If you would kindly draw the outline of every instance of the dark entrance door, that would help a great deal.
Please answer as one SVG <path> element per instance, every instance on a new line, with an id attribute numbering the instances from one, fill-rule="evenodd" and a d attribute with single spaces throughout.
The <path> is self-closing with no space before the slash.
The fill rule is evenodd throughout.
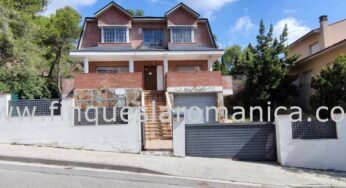
<path id="1" fill-rule="evenodd" d="M 144 82 L 145 84 L 144 89 L 147 90 L 157 90 L 157 75 L 156 66 L 145 66 L 144 69 Z"/>

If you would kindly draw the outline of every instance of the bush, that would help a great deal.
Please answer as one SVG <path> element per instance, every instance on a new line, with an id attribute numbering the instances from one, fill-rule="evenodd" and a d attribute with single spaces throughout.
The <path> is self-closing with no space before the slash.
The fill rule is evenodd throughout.
<path id="1" fill-rule="evenodd" d="M 333 65 L 326 68 L 321 71 L 320 75 L 312 79 L 311 87 L 315 89 L 316 93 L 310 98 L 310 104 L 314 110 L 321 106 L 326 106 L 330 109 L 336 106 L 341 106 L 346 110 L 346 56 L 340 56 L 334 61 Z"/>

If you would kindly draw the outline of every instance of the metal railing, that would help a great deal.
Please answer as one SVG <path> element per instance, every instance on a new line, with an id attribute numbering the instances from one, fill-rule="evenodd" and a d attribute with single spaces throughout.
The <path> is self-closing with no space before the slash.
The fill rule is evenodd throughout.
<path id="1" fill-rule="evenodd" d="M 24 116 L 51 116 L 53 112 L 54 117 L 55 116 L 61 115 L 61 100 L 59 99 L 35 99 L 31 100 L 10 100 L 9 103 L 9 108 L 8 113 L 9 111 L 9 116 L 13 117 Z"/>

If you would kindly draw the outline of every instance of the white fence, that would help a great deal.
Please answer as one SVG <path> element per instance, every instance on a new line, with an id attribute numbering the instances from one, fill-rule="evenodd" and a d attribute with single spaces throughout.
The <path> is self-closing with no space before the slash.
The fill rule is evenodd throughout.
<path id="1" fill-rule="evenodd" d="M 316 169 L 329 170 L 335 170 L 346 171 L 346 119 L 338 123 L 336 123 L 337 137 L 336 139 L 293 139 L 292 134 L 292 127 L 290 119 L 288 115 L 281 115 L 277 118 L 276 125 L 277 148 L 278 158 L 278 162 L 284 166 L 299 167 Z"/>
<path id="2" fill-rule="evenodd" d="M 85 149 L 104 151 L 111 151 L 131 153 L 139 153 L 141 150 L 141 137 L 139 115 L 134 114 L 135 118 L 129 117 L 129 121 L 127 124 L 123 124 L 99 126 L 74 126 L 74 122 L 73 99 L 62 99 L 61 116 L 56 116 L 27 117 L 23 118 L 17 117 L 10 117 L 6 115 L 8 112 L 8 102 L 10 99 L 10 95 L 0 95 L 0 143 L 13 144 L 43 145 L 47 146 L 68 148 Z"/>

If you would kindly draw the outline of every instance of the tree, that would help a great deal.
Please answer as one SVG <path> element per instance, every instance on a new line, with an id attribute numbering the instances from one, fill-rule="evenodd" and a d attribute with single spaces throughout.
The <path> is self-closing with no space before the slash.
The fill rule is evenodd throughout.
<path id="1" fill-rule="evenodd" d="M 40 16 L 38 13 L 44 11 L 48 0 L 20 0 L 16 1 L 8 0 L 0 0 L 0 73 L 2 78 L 0 78 L 0 92 L 18 93 L 21 98 L 44 98 L 49 97 L 53 94 L 54 98 L 58 96 L 58 91 L 60 87 L 57 87 L 61 73 L 71 76 L 71 72 L 66 69 L 75 70 L 75 67 L 68 55 L 68 51 L 74 47 L 74 44 L 78 37 L 80 32 L 80 15 L 72 8 L 64 8 L 59 10 L 54 14 L 49 17 Z M 50 76 L 47 80 L 42 76 L 45 71 L 50 71 Z M 57 72 L 53 67 L 58 67 Z"/>
<path id="2" fill-rule="evenodd" d="M 235 76 L 240 75 L 246 78 L 245 84 L 241 102 L 245 107 L 254 106 L 261 106 L 265 110 L 269 101 L 275 107 L 279 105 L 288 105 L 290 96 L 294 96 L 298 94 L 292 83 L 294 79 L 288 75 L 289 69 L 297 59 L 297 56 L 288 56 L 288 49 L 286 43 L 287 43 L 288 29 L 286 25 L 278 40 L 273 35 L 273 26 L 271 25 L 268 32 L 266 32 L 263 20 L 261 20 L 260 25 L 259 33 L 257 36 L 257 44 L 255 45 L 250 44 L 244 51 L 241 60 L 234 63 L 231 72 Z"/>
<path id="3" fill-rule="evenodd" d="M 36 41 L 38 41 L 36 33 L 38 33 L 38 28 L 34 21 L 37 17 L 37 13 L 43 10 L 43 4 L 47 1 L 31 0 L 12 1 L 6 0 L 1 0 L 0 3 L 0 60 L 0 92 L 15 92 L 19 94 L 21 98 L 38 98 L 49 97 L 49 93 L 46 88 L 44 79 L 41 77 L 40 68 L 45 62 L 41 48 L 37 45 Z"/>
<path id="4" fill-rule="evenodd" d="M 43 33 L 41 32 L 44 37 L 42 41 L 42 44 L 49 47 L 49 50 L 46 55 L 51 59 L 51 64 L 49 70 L 48 77 L 51 78 L 53 77 L 54 70 L 56 66 L 58 67 L 57 76 L 57 87 L 60 94 L 61 90 L 60 84 L 61 72 L 61 62 L 62 58 L 65 58 L 65 61 L 69 61 L 68 52 L 74 47 L 73 44 L 79 36 L 80 32 L 80 27 L 79 25 L 81 17 L 79 13 L 70 7 L 64 7 L 66 8 L 59 9 L 48 19 L 40 19 L 43 26 Z M 43 34 L 46 33 L 46 35 Z"/>
<path id="5" fill-rule="evenodd" d="M 330 109 L 336 106 L 341 106 L 346 110 L 346 94 L 345 96 L 346 90 L 346 55 L 337 57 L 332 66 L 324 69 L 320 72 L 320 74 L 312 79 L 312 85 L 311 83 L 312 88 L 316 90 L 315 94 L 311 96 L 310 101 L 312 108 L 316 110 L 319 106 L 326 106 Z"/>
<path id="6" fill-rule="evenodd" d="M 242 51 L 241 47 L 237 45 L 233 45 L 233 46 L 226 48 L 223 56 L 220 61 L 215 64 L 214 65 L 214 70 L 218 70 L 222 72 L 223 75 L 227 75 L 231 74 L 232 67 L 236 66 L 238 63 L 242 58 Z"/>
<path id="7" fill-rule="evenodd" d="M 137 10 L 133 9 L 128 9 L 128 13 L 129 11 L 131 15 L 134 16 L 144 16 L 144 11 L 140 9 L 135 9 Z"/>

